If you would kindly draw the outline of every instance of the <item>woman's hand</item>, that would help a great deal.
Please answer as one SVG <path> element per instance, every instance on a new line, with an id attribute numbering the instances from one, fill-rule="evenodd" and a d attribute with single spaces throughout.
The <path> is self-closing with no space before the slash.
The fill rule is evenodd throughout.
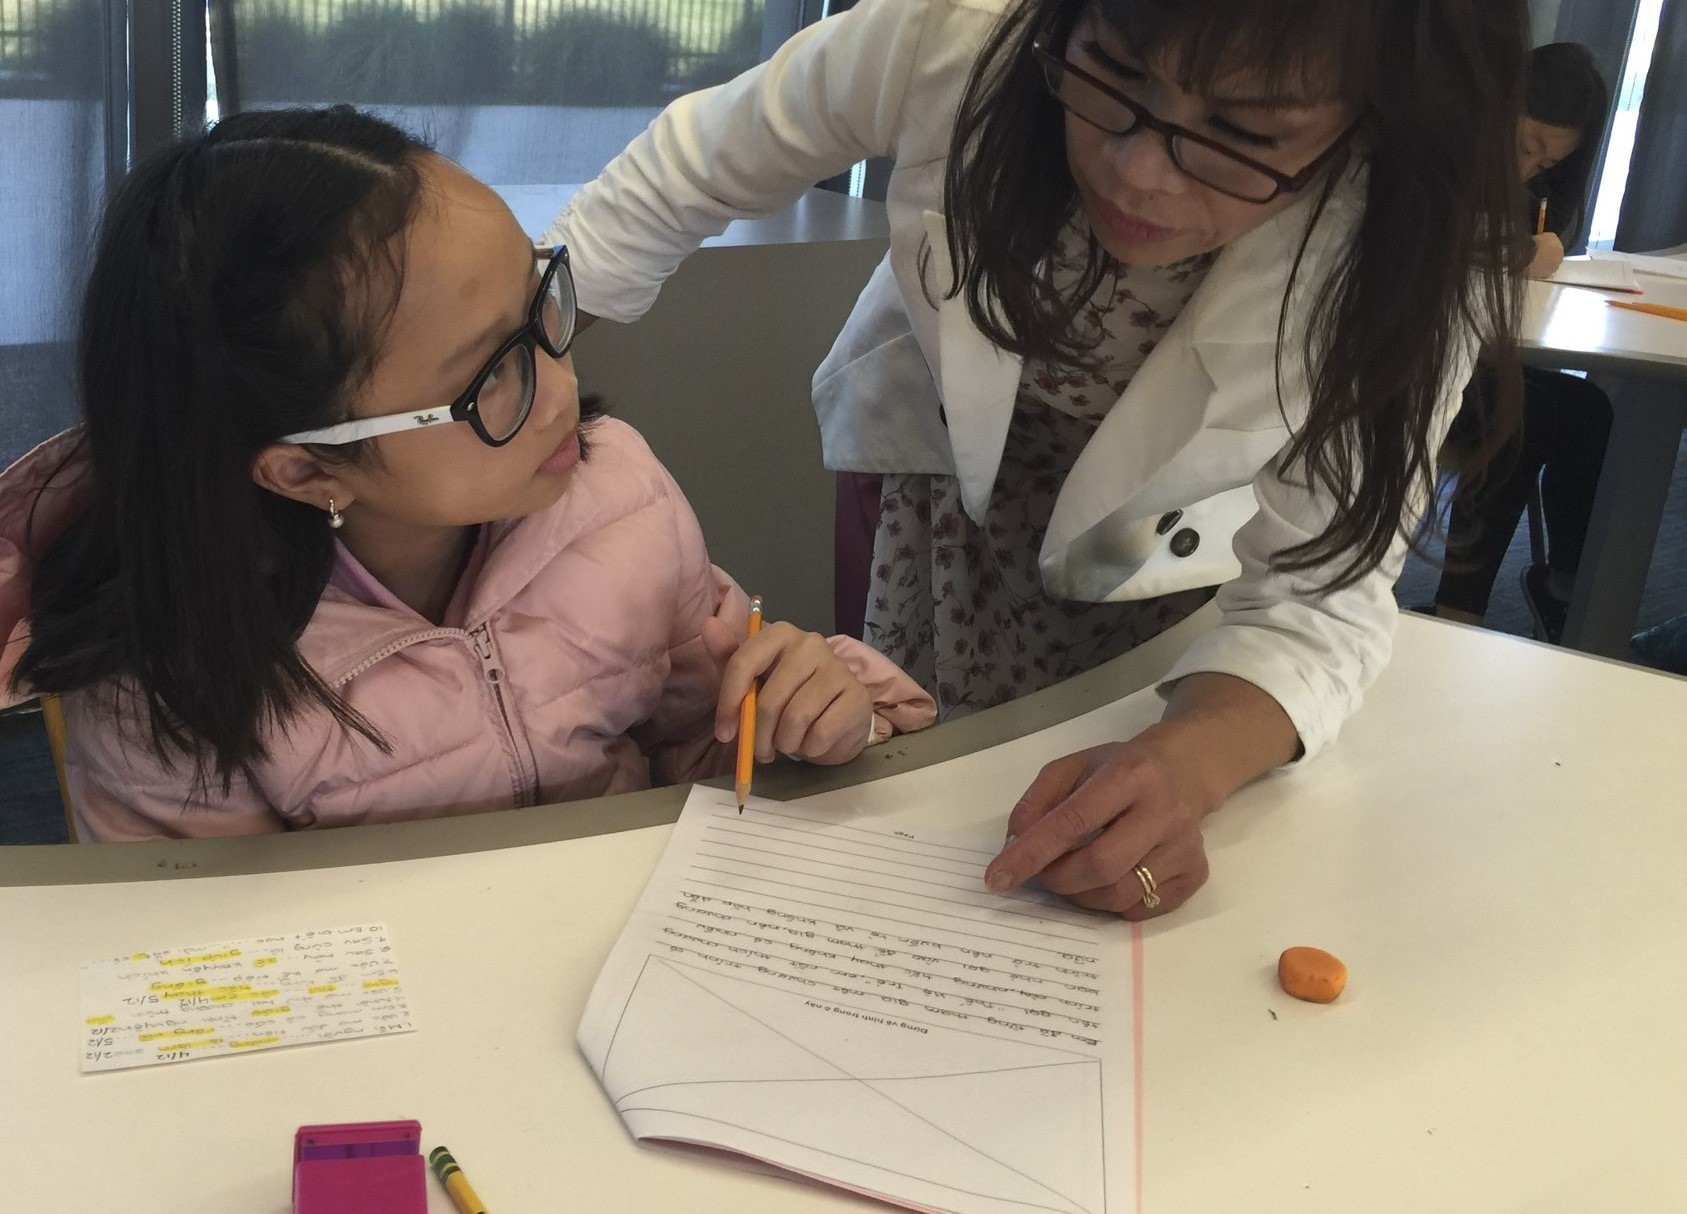
<path id="1" fill-rule="evenodd" d="M 1536 279 L 1546 279 L 1559 270 L 1566 256 L 1559 235 L 1551 232 L 1545 232 L 1533 236 L 1534 246 L 1534 254 L 1525 272 L 1528 277 Z"/>
<path id="2" fill-rule="evenodd" d="M 1050 889 L 1081 905 L 1139 920 L 1178 908 L 1206 881 L 1209 872 L 1200 826 L 1205 811 L 1178 772 L 1144 734 L 1125 742 L 1110 743 L 1058 759 L 1046 765 L 1009 815 L 1009 843 L 987 869 L 986 884 L 993 892 L 1002 892 L 1036 875 Z M 1147 906 L 1150 881 L 1158 903 Z M 1148 872 L 1147 880 L 1137 874 L 1138 866 Z"/>
<path id="3" fill-rule="evenodd" d="M 1253 684 L 1226 674 L 1203 672 L 1183 677 L 1172 691 L 1164 719 L 1127 741 L 1110 743 L 1047 764 L 1009 815 L 1007 845 L 985 870 L 985 887 L 998 894 L 1034 877 L 1080 905 L 1141 919 L 1175 910 L 1205 883 L 1209 872 L 1200 822 L 1241 786 L 1295 757 L 1300 742 L 1292 722 L 1277 702 Z"/>
<path id="4" fill-rule="evenodd" d="M 820 764 L 837 764 L 853 758 L 866 747 L 872 723 L 873 703 L 870 694 L 822 637 L 785 622 L 770 623 L 750 638 L 716 618 L 704 620 L 701 635 L 709 654 L 723 668 L 715 722 L 715 738 L 726 743 L 737 737 L 740 708 L 753 679 L 763 679 L 758 695 L 755 739 L 757 761 L 770 762 L 778 753 Z"/>

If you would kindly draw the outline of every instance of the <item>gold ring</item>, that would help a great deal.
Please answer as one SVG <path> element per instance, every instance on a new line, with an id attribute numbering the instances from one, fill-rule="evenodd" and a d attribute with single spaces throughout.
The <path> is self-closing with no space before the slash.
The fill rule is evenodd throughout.
<path id="1" fill-rule="evenodd" d="M 1151 872 L 1144 865 L 1137 865 L 1134 871 L 1143 889 L 1142 905 L 1151 910 L 1157 908 L 1160 904 L 1161 900 L 1157 893 L 1157 884 Z"/>

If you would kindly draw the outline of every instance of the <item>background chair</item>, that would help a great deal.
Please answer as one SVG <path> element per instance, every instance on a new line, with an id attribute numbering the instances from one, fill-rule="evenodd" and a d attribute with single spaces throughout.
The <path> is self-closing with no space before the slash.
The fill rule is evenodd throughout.
<path id="1" fill-rule="evenodd" d="M 69 842 L 77 842 L 77 837 L 71 796 L 65 771 L 66 727 L 61 704 L 57 696 L 49 694 L 41 697 L 40 704 L 60 797 Z"/>
<path id="2" fill-rule="evenodd" d="M 0 713 L 0 845 L 58 843 L 75 839 L 62 765 L 63 745 L 63 716 L 56 702 L 53 707 L 54 724 L 49 729 L 48 714 L 40 701 L 32 701 Z"/>

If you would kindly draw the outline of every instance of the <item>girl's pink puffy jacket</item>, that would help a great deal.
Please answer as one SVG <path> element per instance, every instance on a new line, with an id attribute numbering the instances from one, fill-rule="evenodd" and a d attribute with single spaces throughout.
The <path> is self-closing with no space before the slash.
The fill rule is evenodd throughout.
<path id="1" fill-rule="evenodd" d="M 196 791 L 191 761 L 165 764 L 138 742 L 145 728 L 135 697 L 113 682 L 62 697 L 68 732 L 66 771 L 80 837 L 93 840 L 245 834 L 471 813 L 605 795 L 729 772 L 732 752 L 712 737 L 719 674 L 698 636 L 702 621 L 713 614 L 741 631 L 748 611 L 745 593 L 709 560 L 697 521 L 679 488 L 633 429 L 607 418 L 592 433 L 591 451 L 562 500 L 541 514 L 487 525 L 444 625 L 436 626 L 395 600 L 345 551 L 298 645 L 327 684 L 389 739 L 390 755 L 340 727 L 321 709 L 309 709 L 269 739 L 269 758 L 239 775 L 229 793 Z M 77 468 L 55 478 L 25 536 L 37 489 L 74 447 L 73 430 L 42 445 L 0 476 L 0 707 L 28 694 L 9 690 L 10 673 L 28 638 L 30 552 L 52 541 L 81 508 L 87 473 Z M 833 636 L 829 644 L 869 690 L 876 704 L 875 738 L 922 728 L 934 719 L 933 701 L 896 666 L 858 641 Z"/>

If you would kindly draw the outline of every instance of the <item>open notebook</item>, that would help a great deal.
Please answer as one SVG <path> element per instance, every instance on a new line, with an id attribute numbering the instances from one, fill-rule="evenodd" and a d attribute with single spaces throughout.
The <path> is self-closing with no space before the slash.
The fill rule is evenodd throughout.
<path id="1" fill-rule="evenodd" d="M 1575 257 L 1566 259 L 1555 273 L 1546 280 L 1557 284 L 1640 294 L 1643 288 L 1636 277 L 1634 267 L 1628 260 L 1609 258 Z"/>
<path id="2" fill-rule="evenodd" d="M 656 872 L 594 986 L 578 1035 L 580 1046 L 633 1136 L 733 1151 L 800 1175 L 918 1210 L 979 1214 L 1114 1214 L 1137 1209 L 1140 1027 L 1140 935 L 1125 923 L 1026 889 L 995 897 L 982 889 L 982 872 L 1001 836 L 945 834 L 940 805 L 871 817 L 752 799 L 742 817 L 728 792 L 695 788 Z"/>
<path id="3" fill-rule="evenodd" d="M 1596 251 L 1589 254 L 1592 261 L 1623 262 L 1638 274 L 1677 279 L 1687 279 L 1687 255 L 1649 255 L 1612 251 Z"/>

